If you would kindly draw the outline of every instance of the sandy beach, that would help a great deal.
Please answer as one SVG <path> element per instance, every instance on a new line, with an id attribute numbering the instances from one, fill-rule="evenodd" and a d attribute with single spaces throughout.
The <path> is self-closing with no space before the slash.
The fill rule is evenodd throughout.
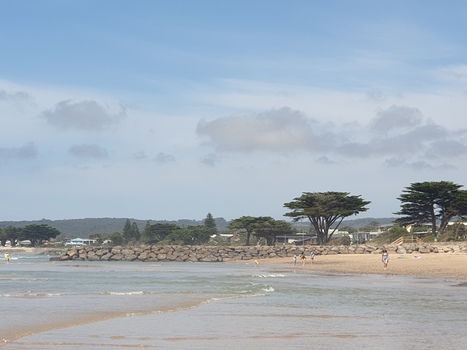
<path id="1" fill-rule="evenodd" d="M 310 259 L 307 255 L 306 265 L 302 267 L 302 263 L 299 258 L 295 267 L 293 264 L 292 257 L 282 258 L 257 259 L 262 266 L 270 266 L 273 270 L 284 269 L 288 270 L 291 269 L 313 270 L 323 272 L 343 273 L 408 275 L 430 277 L 451 276 L 464 277 L 467 279 L 467 253 L 451 253 L 405 254 L 403 255 L 392 253 L 390 259 L 387 270 L 384 270 L 380 254 L 348 254 L 316 255 L 313 264 L 310 264 Z M 44 248 L 30 248 L 24 247 L 18 248 L 0 247 L 0 255 L 8 251 L 12 257 L 15 253 L 24 252 L 36 254 L 44 251 Z M 246 261 L 236 261 L 244 263 Z"/>
<path id="2" fill-rule="evenodd" d="M 313 264 L 310 264 L 310 258 L 307 257 L 306 265 L 302 266 L 301 261 L 297 260 L 297 265 L 293 266 L 292 258 L 282 258 L 264 259 L 258 260 L 261 265 L 270 265 L 272 269 L 294 269 L 313 270 L 323 272 L 343 273 L 407 275 L 431 277 L 450 276 L 467 278 L 467 254 L 463 253 L 432 253 L 428 254 L 408 254 L 404 255 L 390 254 L 390 259 L 387 270 L 383 270 L 383 265 L 380 254 L 343 254 L 316 256 Z"/>

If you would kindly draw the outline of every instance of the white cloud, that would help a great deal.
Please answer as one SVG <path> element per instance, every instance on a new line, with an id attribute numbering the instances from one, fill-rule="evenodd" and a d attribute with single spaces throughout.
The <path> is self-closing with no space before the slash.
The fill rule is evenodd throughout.
<path id="1" fill-rule="evenodd" d="M 218 154 L 212 153 L 210 154 L 208 154 L 201 157 L 200 162 L 205 165 L 209 166 L 213 166 L 217 165 L 220 161 L 220 157 Z"/>
<path id="2" fill-rule="evenodd" d="M 388 168 L 405 168 L 412 169 L 418 171 L 440 170 L 442 171 L 457 170 L 456 166 L 449 164 L 444 163 L 437 165 L 433 165 L 426 161 L 421 160 L 419 161 L 415 161 L 411 162 L 404 159 L 395 158 L 392 158 L 385 160 L 384 165 Z"/>
<path id="3" fill-rule="evenodd" d="M 166 154 L 166 153 L 161 152 L 156 155 L 155 159 L 154 159 L 156 163 L 160 164 L 164 164 L 171 163 L 176 161 L 176 157 L 170 154 Z"/>
<path id="4" fill-rule="evenodd" d="M 0 89 L 0 101 L 3 101 L 17 103 L 25 103 L 32 104 L 33 102 L 33 98 L 29 93 L 22 91 L 16 91 L 12 92 L 2 89 Z"/>
<path id="5" fill-rule="evenodd" d="M 405 106 L 392 106 L 387 109 L 379 111 L 376 117 L 372 120 L 371 124 L 371 128 L 376 131 L 387 133 L 394 129 L 403 128 L 413 127 L 421 124 L 422 120 L 422 113 L 416 108 L 412 108 Z"/>
<path id="6" fill-rule="evenodd" d="M 208 138 L 210 143 L 217 149 L 221 151 L 246 152 L 259 151 L 285 152 L 309 148 L 313 139 L 310 125 L 306 118 L 298 111 L 291 110 L 290 108 L 283 108 L 279 110 L 272 110 L 256 115 L 244 115 L 221 118 L 208 122 L 203 120 L 198 124 L 197 133 L 201 136 Z"/>
<path id="7" fill-rule="evenodd" d="M 392 159 L 402 159 L 406 162 L 423 162 L 427 164 L 415 163 L 414 168 L 437 168 L 441 154 L 446 161 L 456 161 L 456 155 L 464 154 L 467 147 L 467 129 L 450 130 L 425 119 L 418 108 L 393 105 L 385 109 L 379 109 L 367 124 L 347 123 L 323 123 L 307 117 L 304 113 L 288 108 L 267 111 L 263 113 L 220 118 L 209 122 L 202 121 L 198 124 L 197 133 L 208 140 L 207 144 L 211 146 L 219 153 L 267 152 L 273 154 L 290 154 L 304 151 L 318 156 L 317 164 L 332 164 L 327 155 L 334 155 L 334 162 L 344 163 L 348 157 L 360 161 L 365 158 L 380 158 L 380 163 L 384 163 L 387 157 L 389 166 L 403 165 Z"/>
<path id="8" fill-rule="evenodd" d="M 145 151 L 144 150 L 140 150 L 140 151 L 133 153 L 133 158 L 138 159 L 144 159 L 148 158 L 148 157 Z"/>
<path id="9" fill-rule="evenodd" d="M 7 148 L 0 148 L 0 162 L 5 162 L 18 160 L 22 161 L 23 160 L 30 160 L 36 158 L 38 155 L 38 149 L 34 143 L 31 142 L 27 144 L 19 147 Z"/>
<path id="10" fill-rule="evenodd" d="M 69 150 L 69 154 L 75 157 L 84 158 L 106 158 L 108 155 L 106 148 L 100 146 L 95 144 L 82 144 L 78 145 L 75 145 L 71 146 Z"/>
<path id="11" fill-rule="evenodd" d="M 88 100 L 77 102 L 73 102 L 70 100 L 65 100 L 56 104 L 54 109 L 44 111 L 42 115 L 47 121 L 51 125 L 59 129 L 72 129 L 92 131 L 98 131 L 107 129 L 111 126 L 119 122 L 126 114 L 124 109 L 121 109 L 117 114 L 113 114 L 106 108 L 100 105 L 96 101 Z"/>

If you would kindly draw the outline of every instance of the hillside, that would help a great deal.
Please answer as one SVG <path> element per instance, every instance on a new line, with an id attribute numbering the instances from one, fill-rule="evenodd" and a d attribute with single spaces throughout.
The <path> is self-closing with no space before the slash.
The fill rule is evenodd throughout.
<path id="1" fill-rule="evenodd" d="M 106 233 L 121 232 L 127 219 L 125 218 L 86 218 L 84 219 L 52 220 L 45 219 L 33 221 L 0 221 L 0 228 L 9 226 L 18 227 L 23 227 L 32 224 L 45 224 L 55 228 L 60 231 L 63 235 L 73 237 L 86 237 L 94 233 Z M 138 226 L 140 230 L 143 230 L 147 222 L 151 224 L 160 223 L 168 223 L 175 224 L 182 227 L 202 225 L 204 220 L 197 220 L 181 219 L 176 221 L 156 220 L 143 220 L 130 218 L 130 222 L 135 222 Z M 364 219 L 344 220 L 340 227 L 350 226 L 356 228 L 368 226 L 371 222 L 377 222 L 381 224 L 391 223 L 395 218 L 362 218 Z M 223 218 L 215 218 L 217 227 L 220 231 L 227 230 L 228 226 L 228 222 Z M 293 225 L 302 230 L 308 230 L 309 226 L 309 222 L 298 222 Z"/>

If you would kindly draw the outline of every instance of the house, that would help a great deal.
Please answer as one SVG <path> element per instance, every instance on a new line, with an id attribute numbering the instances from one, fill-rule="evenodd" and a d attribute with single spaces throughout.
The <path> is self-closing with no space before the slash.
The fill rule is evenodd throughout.
<path id="1" fill-rule="evenodd" d="M 71 239 L 69 242 L 65 243 L 65 246 L 71 246 L 76 247 L 90 245 L 97 243 L 95 239 L 91 239 L 73 238 L 75 239 Z"/>
<path id="2" fill-rule="evenodd" d="M 317 235 L 304 232 L 298 232 L 300 233 L 281 235 L 277 235 L 276 238 L 276 244 L 290 244 L 299 245 L 312 244 L 316 244 L 316 236 Z"/>

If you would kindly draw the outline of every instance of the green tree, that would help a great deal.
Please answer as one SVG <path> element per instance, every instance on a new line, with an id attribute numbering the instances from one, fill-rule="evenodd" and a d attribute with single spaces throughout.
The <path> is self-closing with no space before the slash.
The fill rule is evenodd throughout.
<path id="1" fill-rule="evenodd" d="M 137 225 L 133 220 L 133 224 L 129 219 L 126 219 L 123 230 L 123 235 L 124 243 L 127 244 L 131 242 L 135 242 L 139 241 L 140 237 L 140 232 L 138 227 Z"/>
<path id="2" fill-rule="evenodd" d="M 208 213 L 205 219 L 204 220 L 204 226 L 211 229 L 215 232 L 217 232 L 217 227 L 216 222 L 211 213 Z"/>
<path id="3" fill-rule="evenodd" d="M 173 244 L 196 245 L 201 245 L 206 243 L 210 240 L 212 233 L 212 229 L 202 225 L 200 226 L 190 226 L 180 229 L 174 231 L 166 238 L 165 242 Z"/>
<path id="4" fill-rule="evenodd" d="M 9 240 L 12 247 L 17 245 L 18 241 L 19 240 L 21 236 L 22 228 L 10 226 L 7 227 L 3 229 L 6 239 L 7 240 Z"/>
<path id="5" fill-rule="evenodd" d="M 292 226 L 284 220 L 275 220 L 270 217 L 265 217 L 264 220 L 260 220 L 253 224 L 253 234 L 257 237 L 266 239 L 267 245 L 272 246 L 275 244 L 277 235 L 284 234 L 291 234 L 294 232 Z"/>
<path id="6" fill-rule="evenodd" d="M 58 230 L 45 224 L 32 224 L 24 227 L 21 231 L 21 239 L 28 240 L 31 242 L 31 246 L 35 246 L 40 245 L 51 238 L 57 237 L 60 233 Z"/>
<path id="7" fill-rule="evenodd" d="M 170 235 L 174 232 L 180 230 L 180 227 L 175 224 L 161 223 L 152 224 L 152 225 L 148 222 L 145 227 L 142 234 L 142 242 L 149 244 L 155 244 L 160 242 L 166 239 Z"/>
<path id="8" fill-rule="evenodd" d="M 133 236 L 133 232 L 130 220 L 128 219 L 126 219 L 123 229 L 122 234 L 124 242 L 124 243 L 128 243 L 132 240 Z"/>
<path id="9" fill-rule="evenodd" d="M 114 232 L 109 235 L 109 239 L 112 241 L 112 245 L 117 246 L 119 246 L 124 244 L 124 240 L 123 235 L 121 232 Z"/>
<path id="10" fill-rule="evenodd" d="M 229 225 L 229 229 L 242 229 L 246 231 L 246 245 L 248 246 L 250 245 L 250 241 L 251 235 L 253 232 L 256 224 L 262 221 L 267 221 L 269 217 L 257 217 L 247 216 L 243 216 L 241 217 L 230 221 Z"/>
<path id="11" fill-rule="evenodd" d="M 5 233 L 4 229 L 0 228 L 0 246 L 4 246 L 6 245 L 7 237 Z"/>
<path id="12" fill-rule="evenodd" d="M 298 221 L 303 218 L 309 219 L 316 232 L 318 244 L 324 244 L 328 243 L 336 229 L 338 228 L 344 218 L 369 210 L 365 206 L 372 202 L 363 200 L 360 196 L 350 195 L 346 192 L 304 192 L 301 196 L 296 198 L 291 202 L 284 204 L 284 207 L 291 209 L 291 211 L 283 215 L 292 217 L 294 221 Z"/>
<path id="13" fill-rule="evenodd" d="M 467 218 L 467 190 L 459 190 L 455 193 L 454 197 L 453 208 L 454 206 L 456 216 L 460 219 L 463 220 Z"/>
<path id="14" fill-rule="evenodd" d="M 132 226 L 132 230 L 133 240 L 136 242 L 140 240 L 141 236 L 141 234 L 138 226 L 135 221 L 134 223 L 133 221 Z"/>
<path id="15" fill-rule="evenodd" d="M 450 220 L 455 217 L 465 215 L 467 210 L 467 192 L 459 190 L 462 186 L 448 181 L 441 181 L 439 182 L 422 182 L 412 183 L 411 186 L 405 188 L 398 199 L 401 201 L 401 211 L 394 213 L 397 215 L 403 215 L 403 217 L 397 219 L 396 222 L 402 225 L 417 224 L 428 222 L 431 224 L 433 238 L 437 239 L 438 234 L 442 234 Z M 439 221 L 439 231 L 436 229 Z"/>

